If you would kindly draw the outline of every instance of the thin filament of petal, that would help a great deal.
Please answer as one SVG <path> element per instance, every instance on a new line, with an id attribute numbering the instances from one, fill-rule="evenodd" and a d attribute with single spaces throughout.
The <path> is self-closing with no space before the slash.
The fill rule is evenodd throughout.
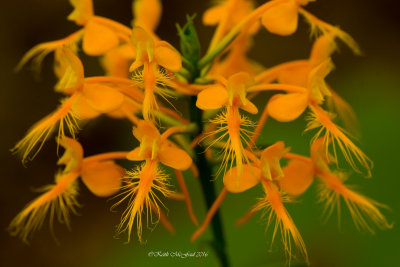
<path id="1" fill-rule="evenodd" d="M 74 138 L 74 136 L 78 128 L 78 119 L 76 114 L 72 110 L 72 106 L 78 94 L 75 94 L 66 100 L 64 100 L 60 107 L 54 112 L 48 115 L 44 118 L 35 124 L 23 139 L 18 142 L 12 150 L 12 152 L 16 153 L 20 153 L 22 156 L 22 160 L 24 163 L 34 158 L 38 153 L 41 149 L 45 142 L 52 132 L 57 122 L 59 122 L 58 138 L 62 139 L 65 135 L 66 127 L 68 131 Z"/>
<path id="2" fill-rule="evenodd" d="M 13 220 L 10 224 L 9 229 L 12 235 L 18 235 L 25 242 L 27 242 L 28 237 L 42 226 L 45 218 L 50 209 L 50 226 L 52 226 L 54 215 L 56 215 L 60 223 L 65 223 L 68 228 L 70 227 L 70 211 L 76 214 L 75 206 L 79 206 L 76 200 L 77 192 L 77 188 L 74 182 L 79 175 L 79 172 L 73 172 L 68 174 L 56 177 L 56 184 L 42 187 L 39 191 L 47 191 L 27 205 Z"/>
<path id="3" fill-rule="evenodd" d="M 323 182 L 320 186 L 319 196 L 321 202 L 326 202 L 325 212 L 329 216 L 333 211 L 336 205 L 339 213 L 340 205 L 340 197 L 342 197 L 347 205 L 355 225 L 359 230 L 362 229 L 374 234 L 374 230 L 369 223 L 369 221 L 381 229 L 388 229 L 392 228 L 392 224 L 389 223 L 377 207 L 385 207 L 385 206 L 352 190 L 341 181 L 340 177 L 332 173 L 323 173 L 321 172 L 317 174 Z"/>
<path id="4" fill-rule="evenodd" d="M 308 262 L 308 256 L 304 242 L 300 234 L 291 217 L 282 203 L 290 201 L 286 196 L 282 196 L 272 181 L 267 180 L 263 180 L 262 182 L 266 195 L 253 209 L 253 211 L 264 210 L 264 214 L 267 216 L 268 220 L 267 229 L 275 219 L 275 225 L 273 231 L 271 246 L 278 231 L 280 231 L 283 245 L 288 257 L 289 263 L 292 256 L 292 241 L 305 260 Z"/>

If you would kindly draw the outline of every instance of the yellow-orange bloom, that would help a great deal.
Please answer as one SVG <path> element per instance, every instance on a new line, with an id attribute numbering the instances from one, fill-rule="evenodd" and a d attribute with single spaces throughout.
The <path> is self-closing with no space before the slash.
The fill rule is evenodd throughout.
<path id="1" fill-rule="evenodd" d="M 147 121 L 141 120 L 133 131 L 133 135 L 140 141 L 140 146 L 136 148 L 127 154 L 127 159 L 134 161 L 146 161 L 143 165 L 128 173 L 128 177 L 126 177 L 126 185 L 123 186 L 124 192 L 120 194 L 125 196 L 113 206 L 121 205 L 126 199 L 129 205 L 122 215 L 121 222 L 117 228 L 118 233 L 127 232 L 129 242 L 133 226 L 136 219 L 137 232 L 139 241 L 142 242 L 142 222 L 141 215 L 145 206 L 148 214 L 150 208 L 160 219 L 161 212 L 158 204 L 162 201 L 157 197 L 156 192 L 160 193 L 166 197 L 170 196 L 172 192 L 169 188 L 168 175 L 163 172 L 159 165 L 160 162 L 168 166 L 177 170 L 187 170 L 192 164 L 192 160 L 186 152 L 167 139 L 170 133 L 168 131 L 161 135 L 153 124 Z M 150 213 L 152 224 L 159 221 L 153 222 L 152 213 Z"/>
<path id="2" fill-rule="evenodd" d="M 94 15 L 92 0 L 69 0 L 74 7 L 74 11 L 68 16 L 68 19 L 73 21 L 77 24 L 84 27 L 82 39 L 82 45 L 83 51 L 89 55 L 97 56 L 102 55 L 119 45 L 120 41 L 127 41 L 129 37 L 128 28 L 114 21 Z"/>
<path id="3" fill-rule="evenodd" d="M 210 122 L 220 125 L 219 129 L 209 135 L 223 133 L 213 143 L 220 141 L 226 136 L 228 137 L 225 147 L 223 158 L 223 162 L 220 168 L 220 171 L 224 169 L 224 174 L 229 163 L 231 168 L 234 160 L 236 162 L 239 178 L 242 171 L 243 160 L 248 161 L 242 141 L 246 142 L 251 132 L 244 127 L 254 126 L 251 121 L 245 117 L 240 115 L 239 108 L 255 115 L 258 111 L 257 107 L 247 98 L 247 88 L 251 86 L 253 81 L 247 73 L 238 73 L 229 77 L 228 80 L 221 79 L 222 84 L 216 84 L 204 89 L 198 94 L 197 99 L 196 106 L 202 110 L 215 109 L 223 107 L 227 110 Z"/>
<path id="4" fill-rule="evenodd" d="M 13 149 L 14 152 L 22 154 L 22 159 L 25 163 L 31 154 L 33 158 L 37 154 L 58 123 L 58 137 L 61 138 L 65 136 L 66 128 L 73 138 L 78 128 L 78 119 L 90 119 L 102 113 L 109 113 L 120 109 L 124 103 L 125 97 L 117 88 L 106 83 L 96 82 L 96 80 L 85 80 L 83 66 L 78 57 L 69 49 L 65 47 L 56 54 L 59 59 L 59 65 L 57 65 L 56 72 L 59 77 L 59 81 L 55 86 L 55 90 L 64 94 L 69 95 L 69 97 L 63 100 L 61 105 L 58 109 L 35 124 L 23 139 L 17 143 Z"/>
<path id="5" fill-rule="evenodd" d="M 251 87 L 248 91 L 273 90 L 284 90 L 288 92 L 287 94 L 277 94 L 271 97 L 267 105 L 268 114 L 275 119 L 282 122 L 292 121 L 299 117 L 308 106 L 311 111 L 309 118 L 309 123 L 307 124 L 306 131 L 314 129 L 319 129 L 312 141 L 314 141 L 322 135 L 324 136 L 325 144 L 332 143 L 335 159 L 337 156 L 335 146 L 338 146 L 348 162 L 354 170 L 361 172 L 359 166 L 365 170 L 369 177 L 371 173 L 372 162 L 350 139 L 339 126 L 332 121 L 332 115 L 326 111 L 321 106 L 327 97 L 331 96 L 332 92 L 325 82 L 325 78 L 334 67 L 329 57 L 311 70 L 308 76 L 306 88 L 300 86 L 283 84 L 262 84 Z M 351 112 L 346 114 L 352 114 Z"/>
<path id="6" fill-rule="evenodd" d="M 55 184 L 44 186 L 37 191 L 45 192 L 27 205 L 13 220 L 10 224 L 9 229 L 12 235 L 17 235 L 26 242 L 31 234 L 42 226 L 44 219 L 50 210 L 50 224 L 52 228 L 54 216 L 57 216 L 58 220 L 70 227 L 70 212 L 76 213 L 75 207 L 79 205 L 76 199 L 78 192 L 76 180 L 80 175 L 83 182 L 93 194 L 102 197 L 107 197 L 119 191 L 121 183 L 121 178 L 124 174 L 123 169 L 110 160 L 95 160 L 88 158 L 84 160 L 82 147 L 76 140 L 65 137 L 58 140 L 59 144 L 65 148 L 65 152 L 58 162 L 57 165 L 65 165 L 64 170 L 56 174 L 55 179 Z"/>
<path id="7" fill-rule="evenodd" d="M 168 74 L 160 70 L 160 67 L 169 72 L 178 72 L 182 66 L 181 58 L 178 52 L 168 43 L 164 41 L 154 41 L 150 34 L 144 29 L 140 27 L 134 27 L 132 31 L 131 41 L 136 47 L 136 58 L 128 70 L 136 72 L 133 78 L 137 83 L 139 87 L 144 88 L 144 96 L 142 113 L 145 120 L 152 120 L 153 115 L 152 112 L 159 107 L 158 106 L 155 95 L 156 92 L 164 98 L 168 96 L 168 93 L 161 87 L 165 84 L 164 80 L 169 78 Z M 139 70 L 137 69 L 143 65 L 143 70 Z"/>
<path id="8" fill-rule="evenodd" d="M 279 161 L 288 150 L 284 148 L 283 142 L 279 142 L 264 150 L 260 161 L 256 158 L 252 158 L 253 164 L 246 164 L 242 167 L 244 171 L 239 180 L 236 167 L 229 170 L 224 177 L 224 183 L 225 187 L 229 192 L 236 193 L 245 191 L 261 183 L 265 192 L 265 196 L 251 209 L 250 213 L 253 214 L 261 209 L 268 220 L 267 230 L 275 219 L 275 225 L 273 226 L 272 241 L 273 242 L 278 231 L 281 231 L 281 237 L 284 248 L 290 262 L 292 255 L 292 241 L 304 259 L 308 262 L 308 257 L 304 242 L 291 217 L 284 206 L 283 202 L 289 202 L 290 198 L 281 191 L 279 189 L 277 185 L 282 179 L 282 174 L 285 175 L 285 171 L 282 172 Z M 268 176 L 272 176 L 271 180 Z"/>

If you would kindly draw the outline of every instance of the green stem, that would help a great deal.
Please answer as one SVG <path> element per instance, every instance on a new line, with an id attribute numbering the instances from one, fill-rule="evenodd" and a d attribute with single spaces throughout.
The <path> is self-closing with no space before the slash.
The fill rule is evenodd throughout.
<path id="1" fill-rule="evenodd" d="M 216 194 L 214 184 L 211 179 L 212 175 L 211 167 L 209 163 L 205 157 L 205 152 L 204 148 L 200 146 L 195 146 L 195 152 L 196 156 L 195 161 L 199 171 L 199 178 L 207 207 L 209 210 L 216 198 Z M 219 211 L 217 211 L 214 216 L 211 222 L 211 226 L 214 238 L 212 243 L 216 253 L 220 261 L 221 266 L 228 267 L 229 263 L 225 247 L 226 247 L 221 218 Z M 197 124 L 201 133 L 203 130 L 203 126 L 202 113 L 201 109 L 193 108 L 190 115 L 191 117 L 191 121 L 197 123 Z M 195 95 L 191 99 L 191 107 L 195 107 L 196 99 Z"/>

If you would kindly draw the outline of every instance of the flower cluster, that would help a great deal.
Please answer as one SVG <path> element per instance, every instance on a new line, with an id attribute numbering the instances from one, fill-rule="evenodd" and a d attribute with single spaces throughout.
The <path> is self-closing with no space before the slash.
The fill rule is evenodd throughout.
<path id="1" fill-rule="evenodd" d="M 82 28 L 60 40 L 39 44 L 27 52 L 17 67 L 19 69 L 30 61 L 38 68 L 46 55 L 54 52 L 54 72 L 58 80 L 54 90 L 64 95 L 58 108 L 35 124 L 12 150 L 21 155 L 24 163 L 36 156 L 54 130 L 58 131 L 57 142 L 66 150 L 58 162 L 66 167 L 56 175 L 55 184 L 43 187 L 44 193 L 30 203 L 10 224 L 10 232 L 27 241 L 31 233 L 40 228 L 48 212 L 51 221 L 56 213 L 59 220 L 69 225 L 70 211 L 75 212 L 78 192 L 76 180 L 80 177 L 90 191 L 98 197 L 113 197 L 116 201 L 113 207 L 126 206 L 116 232 L 127 234 L 129 241 L 134 230 L 142 243 L 142 215 L 146 212 L 147 225 L 160 221 L 170 231 L 175 231 L 163 211 L 163 198 L 185 199 L 190 219 L 198 226 L 182 171 L 189 169 L 206 184 L 220 176 L 225 185 L 200 226 L 190 240 L 195 240 L 207 229 L 227 193 L 237 194 L 261 184 L 264 194 L 236 224 L 243 224 L 259 211 L 268 218 L 267 227 L 273 227 L 272 242 L 279 231 L 288 260 L 297 254 L 308 263 L 306 245 L 284 205 L 304 193 L 315 180 L 319 180 L 319 198 L 326 203 L 326 211 L 329 215 L 343 198 L 357 227 L 373 232 L 372 223 L 383 229 L 391 227 L 378 208 L 382 205 L 354 191 L 344 183 L 346 177 L 338 166 L 343 157 L 354 171 L 370 176 L 372 163 L 345 130 L 336 124 L 336 114 L 342 119 L 345 128 L 354 123 L 354 115 L 350 106 L 326 83 L 325 78 L 333 69 L 332 56 L 340 43 L 346 44 L 356 55 L 361 52 L 355 41 L 345 32 L 316 17 L 304 8 L 311 0 L 272 0 L 258 6 L 253 1 L 241 0 L 224 0 L 205 11 L 202 24 L 217 26 L 205 55 L 201 56 L 200 47 L 192 17 L 188 17 L 186 25 L 177 28 L 182 43 L 179 51 L 155 33 L 161 14 L 161 2 L 157 0 L 133 0 L 133 19 L 131 27 L 94 14 L 92 0 L 70 0 L 74 10 L 67 18 Z M 308 58 L 286 62 L 268 68 L 246 56 L 254 43 L 254 37 L 264 28 L 271 34 L 285 36 L 293 34 L 298 28 L 299 17 L 303 17 L 310 26 L 314 41 Z M 96 119 L 100 115 L 129 120 L 133 127 L 132 133 L 140 145 L 131 151 L 116 151 L 85 157 L 83 148 L 77 140 L 85 121 Z M 257 144 L 269 117 L 283 123 L 297 120 L 303 113 L 308 113 L 305 131 L 315 131 L 315 136 L 311 140 L 309 156 L 293 153 L 281 139 L 268 146 Z M 78 55 L 80 50 L 90 56 L 98 56 L 105 75 L 86 78 L 83 64 Z M 176 100 L 189 102 L 190 111 L 177 111 L 173 105 Z M 257 107 L 252 101 L 264 91 L 272 91 L 272 97 L 260 99 L 262 107 Z M 126 171 L 115 162 L 118 158 L 131 161 L 132 168 Z M 182 192 L 177 192 L 170 184 L 171 172 L 176 178 Z M 213 190 L 209 191 L 203 186 L 204 194 L 213 194 Z M 212 175 L 213 164 L 219 169 Z M 261 110 L 257 121 L 251 120 Z M 216 253 L 223 258 L 223 249 Z"/>

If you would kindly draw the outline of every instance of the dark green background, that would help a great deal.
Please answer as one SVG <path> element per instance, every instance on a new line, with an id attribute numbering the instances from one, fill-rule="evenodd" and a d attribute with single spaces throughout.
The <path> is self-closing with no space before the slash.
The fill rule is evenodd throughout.
<path id="1" fill-rule="evenodd" d="M 55 80 L 51 70 L 52 61 L 50 57 L 45 60 L 40 78 L 36 80 L 27 67 L 17 74 L 12 71 L 24 52 L 37 43 L 58 39 L 77 29 L 73 23 L 64 20 L 71 10 L 68 1 L 33 0 L 29 1 L 8 1 L 1 4 L 1 77 L 1 135 L 0 158 L 2 174 L 0 182 L 1 234 L 0 266 L 217 266 L 216 260 L 207 242 L 210 236 L 209 231 L 192 245 L 188 239 L 195 229 L 189 219 L 183 202 L 165 201 L 169 211 L 169 217 L 177 230 L 176 235 L 171 235 L 160 225 L 153 231 L 145 229 L 144 236 L 147 243 L 141 246 L 134 237 L 129 245 L 124 244 L 126 237 L 114 238 L 114 230 L 121 214 L 108 211 L 114 201 L 93 197 L 82 184 L 79 200 L 83 207 L 79 209 L 80 215 L 72 218 L 72 232 L 56 222 L 55 233 L 61 245 L 56 244 L 48 230 L 48 225 L 34 235 L 29 246 L 22 243 L 19 239 L 7 235 L 6 228 L 13 217 L 36 195 L 31 189 L 51 182 L 56 169 L 55 139 L 50 139 L 36 159 L 24 168 L 17 157 L 8 151 L 24 134 L 29 127 L 56 107 L 59 96 L 52 91 Z M 321 0 L 306 7 L 319 17 L 349 32 L 359 43 L 365 55 L 361 57 L 354 57 L 345 46 L 341 46 L 341 53 L 334 56 L 336 70 L 328 76 L 328 81 L 354 108 L 359 119 L 362 135 L 360 141 L 362 149 L 375 163 L 372 180 L 353 174 L 347 183 L 358 185 L 357 190 L 374 199 L 388 205 L 391 209 L 382 211 L 394 225 L 393 230 L 379 231 L 373 236 L 356 230 L 345 208 L 340 230 L 335 215 L 326 223 L 322 222 L 321 213 L 323 205 L 316 203 L 315 185 L 294 204 L 287 206 L 306 243 L 311 260 L 311 266 L 399 266 L 398 259 L 400 237 L 398 228 L 400 203 L 398 198 L 400 185 L 399 162 L 400 69 L 398 5 L 396 1 L 369 1 Z M 234 227 L 233 222 L 239 217 L 262 195 L 259 187 L 239 195 L 229 195 L 221 208 L 229 254 L 233 266 L 284 266 L 278 241 L 269 253 L 270 236 L 264 234 L 266 222 L 258 219 L 259 214 L 247 224 L 239 228 Z M 269 35 L 264 29 L 250 54 L 267 67 L 288 60 L 307 57 L 311 43 L 308 37 L 308 27 L 300 22 L 300 29 L 295 35 L 286 38 Z M 88 124 L 79 138 L 83 144 L 87 155 L 120 149 L 129 150 L 135 145 L 128 122 L 101 118 Z M 175 22 L 184 23 L 185 15 L 196 13 L 200 15 L 209 4 L 206 0 L 198 3 L 180 0 L 165 0 L 162 23 L 158 31 L 160 36 L 176 46 L 178 41 L 175 31 Z M 304 117 L 293 123 L 281 124 L 271 121 L 263 133 L 265 143 L 283 139 L 295 152 L 306 153 L 311 134 L 301 135 L 304 128 Z M 94 0 L 96 14 L 112 18 L 126 24 L 131 20 L 130 1 L 108 1 Z M 200 259 L 156 258 L 147 257 L 150 251 L 209 251 L 209 257 Z M 199 185 L 192 177 L 188 177 L 187 182 L 196 214 L 200 220 L 204 217 L 205 211 Z M 206 45 L 213 30 L 202 25 L 197 21 L 201 42 Z M 96 60 L 86 58 L 87 75 L 93 75 L 99 72 Z"/>

